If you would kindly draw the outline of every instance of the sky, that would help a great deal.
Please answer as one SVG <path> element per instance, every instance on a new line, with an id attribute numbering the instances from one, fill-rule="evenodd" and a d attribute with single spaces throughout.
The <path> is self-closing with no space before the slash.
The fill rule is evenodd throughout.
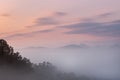
<path id="1" fill-rule="evenodd" d="M 92 73 L 93 75 L 98 74 L 115 77 L 120 74 L 118 71 L 118 64 L 120 43 L 120 10 L 119 6 L 120 0 L 0 0 L 0 38 L 3 39 L 7 40 L 10 45 L 14 47 L 15 47 L 16 50 L 20 50 L 21 54 L 29 58 L 34 62 L 45 61 L 43 60 L 50 61 L 56 63 L 60 61 L 61 61 L 60 65 L 61 63 L 65 62 L 66 65 L 75 69 L 78 64 L 74 64 L 79 61 L 81 62 L 80 66 L 84 66 L 79 70 L 83 70 L 84 67 L 85 69 L 86 70 L 82 72 L 86 72 L 91 70 L 98 71 L 94 73 Z M 93 69 L 98 65 L 99 62 L 102 67 L 96 68 L 97 70 Z M 89 65 L 90 66 L 91 64 L 91 68 L 86 67 Z M 109 69 L 106 67 L 111 66 Z M 111 64 L 107 64 L 110 63 L 111 61 Z M 31 54 L 34 53 L 36 54 Z M 96 61 L 95 63 L 93 62 Z"/>
<path id="2" fill-rule="evenodd" d="M 0 0 L 0 38 L 6 39 L 7 40 L 13 45 L 18 48 L 32 46 L 56 47 L 65 45 L 69 44 L 92 43 L 110 43 L 119 42 L 119 33 L 120 28 L 119 27 L 120 17 L 119 0 L 92 0 L 93 1 L 87 0 L 63 0 L 46 0 L 42 1 L 38 0 Z"/>

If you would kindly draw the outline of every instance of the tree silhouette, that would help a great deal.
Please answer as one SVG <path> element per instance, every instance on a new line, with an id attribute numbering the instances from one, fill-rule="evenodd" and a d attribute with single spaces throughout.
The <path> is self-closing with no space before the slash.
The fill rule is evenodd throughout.
<path id="1" fill-rule="evenodd" d="M 1 39 L 0 40 L 0 65 L 4 65 L 5 67 L 5 65 L 10 66 L 16 68 L 27 70 L 30 70 L 32 67 L 32 63 L 28 60 L 30 59 L 25 58 L 21 58 L 23 57 L 18 53 L 20 52 L 16 52 L 15 54 L 13 47 L 9 46 L 5 40 Z"/>

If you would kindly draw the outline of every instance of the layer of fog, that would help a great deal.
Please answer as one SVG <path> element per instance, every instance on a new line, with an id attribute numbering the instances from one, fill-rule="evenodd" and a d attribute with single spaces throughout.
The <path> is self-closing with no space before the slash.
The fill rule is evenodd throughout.
<path id="1" fill-rule="evenodd" d="M 63 70 L 64 71 L 76 72 L 74 73 L 81 75 L 96 77 L 101 78 L 111 78 L 116 79 L 120 78 L 120 52 L 119 48 L 115 48 L 101 47 L 93 47 L 91 48 L 87 48 L 71 49 L 72 48 L 68 49 L 59 48 L 53 49 L 46 48 L 30 49 L 25 49 L 20 50 L 22 55 L 30 59 L 33 63 L 37 63 L 45 61 L 48 61 L 52 63 L 58 67 L 58 68 Z"/>

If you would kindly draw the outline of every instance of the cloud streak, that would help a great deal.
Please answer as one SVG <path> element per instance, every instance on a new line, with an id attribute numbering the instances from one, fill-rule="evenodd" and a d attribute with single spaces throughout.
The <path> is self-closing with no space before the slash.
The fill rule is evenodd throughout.
<path id="1" fill-rule="evenodd" d="M 111 37 L 120 37 L 119 33 L 120 35 L 120 20 L 116 20 L 114 21 L 108 22 L 106 23 L 102 22 L 102 23 L 94 21 L 89 21 L 79 22 L 77 23 L 64 26 L 61 26 L 61 28 L 65 28 L 71 30 L 69 31 L 64 33 L 67 34 L 85 34 L 97 36 L 101 36 L 104 37 L 102 36 Z"/>
<path id="2" fill-rule="evenodd" d="M 113 15 L 115 13 L 113 12 L 106 12 L 108 13 L 104 13 L 97 16 L 97 17 L 101 18 L 105 18 Z"/>
<path id="3" fill-rule="evenodd" d="M 24 33 L 17 33 L 10 35 L 9 35 L 5 37 L 2 38 L 8 39 L 16 37 L 27 37 L 37 34 L 48 33 L 54 31 L 51 29 L 47 29 L 49 30 L 41 30 L 35 31 Z"/>
<path id="4" fill-rule="evenodd" d="M 56 12 L 52 15 L 55 16 L 61 16 L 59 17 L 63 16 L 66 16 L 67 14 L 68 13 L 60 12 Z"/>
<path id="5" fill-rule="evenodd" d="M 56 25 L 60 24 L 61 21 L 57 18 L 67 15 L 66 13 L 62 12 L 56 12 L 52 14 L 52 15 L 44 17 L 40 18 L 42 17 L 36 19 L 34 22 L 34 24 L 30 26 L 26 26 L 28 27 L 32 27 L 45 26 Z"/>
<path id="6" fill-rule="evenodd" d="M 0 14 L 1 17 L 11 17 L 11 15 L 7 13 L 2 13 L 4 14 Z"/>
<path id="7" fill-rule="evenodd" d="M 59 22 L 54 19 L 55 18 L 49 17 L 45 17 L 43 18 L 39 18 L 36 20 L 35 21 L 35 25 L 33 26 L 38 26 L 51 25 L 55 25 L 59 23 Z"/>

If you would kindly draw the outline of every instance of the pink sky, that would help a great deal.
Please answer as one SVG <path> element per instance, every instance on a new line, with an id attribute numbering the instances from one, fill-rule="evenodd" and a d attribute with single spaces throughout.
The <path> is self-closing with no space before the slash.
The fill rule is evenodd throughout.
<path id="1" fill-rule="evenodd" d="M 75 44 L 95 42 L 118 41 L 118 36 L 114 38 L 113 36 L 103 36 L 95 35 L 91 33 L 84 33 L 86 32 L 80 33 L 71 34 L 67 34 L 65 33 L 71 31 L 71 29 L 67 28 L 59 28 L 62 26 L 70 25 L 78 23 L 84 23 L 89 22 L 90 24 L 94 22 L 94 23 L 97 22 L 101 24 L 107 22 L 109 23 L 104 25 L 111 25 L 110 22 L 115 21 L 120 19 L 120 14 L 119 16 L 120 10 L 119 6 L 118 8 L 120 1 L 118 0 L 92 0 L 93 1 L 87 0 L 61 0 L 46 0 L 42 1 L 38 0 L 1 0 L 0 3 L 0 38 L 2 38 L 7 39 L 10 43 L 16 47 L 38 46 L 49 46 L 47 47 L 53 46 L 51 47 L 61 46 L 67 44 Z"/>

